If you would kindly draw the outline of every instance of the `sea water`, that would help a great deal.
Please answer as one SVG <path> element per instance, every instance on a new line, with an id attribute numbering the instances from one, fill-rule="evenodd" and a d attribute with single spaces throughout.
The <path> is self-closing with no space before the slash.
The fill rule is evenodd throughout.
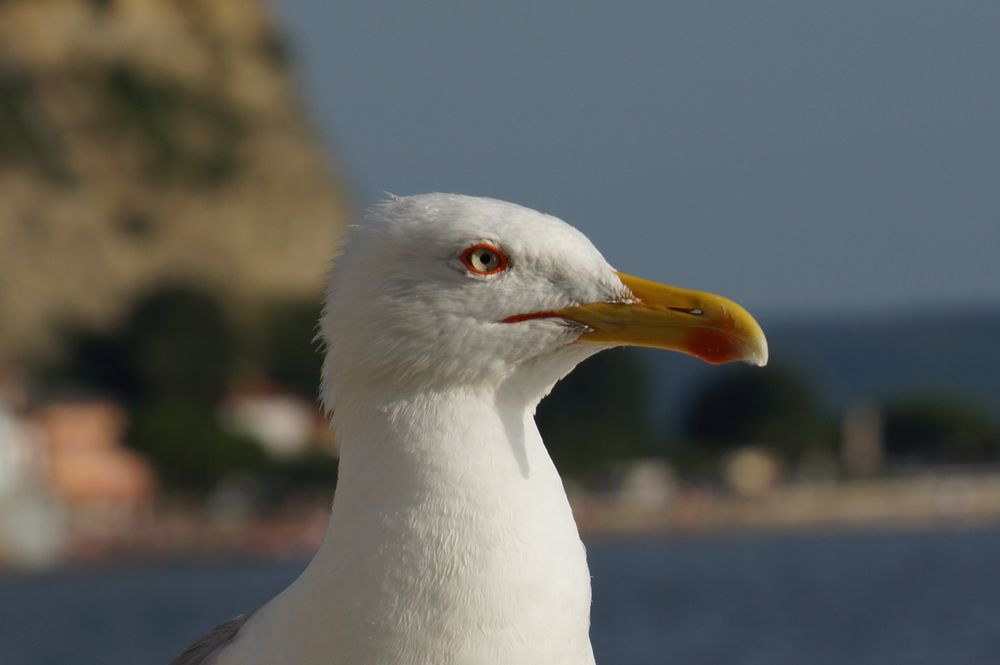
<path id="1" fill-rule="evenodd" d="M 599 540 L 588 544 L 594 589 L 592 637 L 599 665 L 991 665 L 1000 664 L 1000 528 L 961 531 L 693 536 Z M 300 560 L 228 559 L 224 560 L 134 562 L 45 573 L 0 575 L 0 665 L 163 665 L 203 630 L 264 602 L 293 579 L 306 563 Z"/>

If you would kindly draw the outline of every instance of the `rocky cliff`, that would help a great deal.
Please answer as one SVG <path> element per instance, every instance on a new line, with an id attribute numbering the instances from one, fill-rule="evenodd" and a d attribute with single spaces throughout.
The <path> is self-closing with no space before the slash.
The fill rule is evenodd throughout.
<path id="1" fill-rule="evenodd" d="M 163 280 L 195 282 L 213 290 L 236 310 L 248 311 L 261 302 L 318 293 L 329 258 L 347 215 L 344 192 L 305 120 L 289 69 L 286 43 L 260 0 L 0 0 L 0 364 L 52 349 L 60 325 L 104 325 L 112 323 L 138 293 Z"/>

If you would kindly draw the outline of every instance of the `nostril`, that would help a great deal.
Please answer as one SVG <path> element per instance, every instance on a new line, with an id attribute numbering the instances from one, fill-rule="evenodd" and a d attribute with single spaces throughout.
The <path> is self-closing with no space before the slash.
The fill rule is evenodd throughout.
<path id="1" fill-rule="evenodd" d="M 702 316 L 704 313 L 703 309 L 697 308 L 670 307 L 669 310 L 677 312 L 687 314 L 694 316 Z"/>

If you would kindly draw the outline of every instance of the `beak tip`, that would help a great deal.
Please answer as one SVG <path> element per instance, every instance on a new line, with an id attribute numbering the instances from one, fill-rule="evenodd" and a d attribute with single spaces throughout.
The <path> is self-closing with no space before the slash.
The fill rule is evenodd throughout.
<path id="1" fill-rule="evenodd" d="M 767 365 L 769 358 L 769 352 L 766 340 L 767 339 L 761 338 L 758 348 L 748 357 L 747 361 L 748 363 L 758 367 L 763 367 Z"/>

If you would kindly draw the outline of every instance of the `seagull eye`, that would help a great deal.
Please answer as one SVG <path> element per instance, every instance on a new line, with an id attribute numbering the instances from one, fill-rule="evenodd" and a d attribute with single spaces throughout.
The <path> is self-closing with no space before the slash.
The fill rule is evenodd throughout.
<path id="1" fill-rule="evenodd" d="M 472 272 L 482 275 L 489 275 L 501 272 L 507 269 L 509 265 L 508 257 L 499 249 L 489 244 L 477 244 L 466 249 L 460 256 L 462 262 Z"/>

